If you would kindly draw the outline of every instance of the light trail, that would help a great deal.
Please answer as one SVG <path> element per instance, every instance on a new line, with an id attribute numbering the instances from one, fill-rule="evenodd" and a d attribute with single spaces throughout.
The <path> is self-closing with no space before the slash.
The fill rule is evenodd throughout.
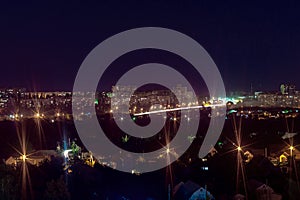
<path id="1" fill-rule="evenodd" d="M 169 109 L 157 110 L 151 111 L 140 113 L 134 114 L 134 116 L 139 116 L 151 114 L 156 114 L 160 113 L 169 112 L 183 110 L 195 109 L 209 107 L 215 108 L 213 107 L 218 107 L 227 106 L 224 104 L 214 104 L 212 105 L 206 106 L 200 105 L 202 106 L 191 106 L 185 107 L 175 108 Z"/>

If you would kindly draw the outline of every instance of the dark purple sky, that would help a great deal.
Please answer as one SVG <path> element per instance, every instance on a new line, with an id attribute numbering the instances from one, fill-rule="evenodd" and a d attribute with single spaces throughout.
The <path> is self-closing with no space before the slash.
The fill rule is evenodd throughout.
<path id="1" fill-rule="evenodd" d="M 106 0 L 101 2 L 93 1 L 86 3 L 79 1 L 71 1 L 64 3 L 60 1 L 54 1 L 26 4 L 17 4 L 1 3 L 0 8 L 0 62 L 1 70 L 0 87 L 19 86 L 40 90 L 71 90 L 77 71 L 85 57 L 92 49 L 102 41 L 112 35 L 128 29 L 147 26 L 155 26 L 169 28 L 185 33 L 199 42 L 209 53 L 219 68 L 228 91 L 235 90 L 250 90 L 251 82 L 254 89 L 276 90 L 282 82 L 292 82 L 300 89 L 300 6 L 295 4 L 289 4 L 284 1 L 277 3 L 271 1 L 264 3 L 256 3 L 250 2 L 241 4 L 236 1 L 225 2 L 205 1 L 167 1 L 110 1 Z"/>

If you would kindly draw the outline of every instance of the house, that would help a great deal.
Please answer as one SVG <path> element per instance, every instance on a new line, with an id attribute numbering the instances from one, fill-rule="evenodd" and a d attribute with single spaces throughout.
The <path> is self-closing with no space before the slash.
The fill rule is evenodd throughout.
<path id="1" fill-rule="evenodd" d="M 23 155 L 19 156 L 10 156 L 5 162 L 6 165 L 15 165 L 15 166 L 20 163 L 25 161 L 30 164 L 38 166 L 45 160 L 50 160 L 52 156 L 56 156 L 59 154 L 54 150 L 39 150 L 29 154 L 26 156 Z"/>

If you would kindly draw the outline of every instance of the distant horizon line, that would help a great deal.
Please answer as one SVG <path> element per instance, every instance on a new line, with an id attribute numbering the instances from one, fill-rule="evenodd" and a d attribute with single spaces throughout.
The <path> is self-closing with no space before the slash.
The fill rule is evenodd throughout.
<path id="1" fill-rule="evenodd" d="M 50 92 L 48 93 L 55 92 L 68 92 L 73 93 L 73 90 L 55 89 L 36 90 L 31 90 L 26 87 L 18 87 L 20 86 L 12 87 L 2 87 L 1 85 L 0 90 L 0 91 L 2 90 L 17 89 L 22 90 L 20 89 L 25 89 L 24 92 L 30 92 L 34 93 L 43 92 L 45 93 Z M 280 92 L 279 88 L 278 90 L 271 89 L 273 90 L 267 89 L 265 90 L 256 90 L 252 91 L 240 90 L 232 90 L 226 91 L 227 94 L 232 93 L 249 93 L 247 94 L 258 92 L 268 92 L 268 93 L 272 92 L 272 93 L 276 92 L 280 93 Z M 97 90 L 97 92 L 112 92 L 112 89 L 108 90 Z M 79 91 L 82 92 L 94 92 L 92 91 Z M 149 88 L 148 90 L 144 90 L 147 91 L 151 91 Z M 130 85 L 123 85 L 126 86 L 132 86 Z M 300 91 L 298 90 L 294 90 L 298 92 Z M 162 89 L 156 89 L 159 90 L 164 90 Z M 174 87 L 176 87 L 175 85 Z"/>

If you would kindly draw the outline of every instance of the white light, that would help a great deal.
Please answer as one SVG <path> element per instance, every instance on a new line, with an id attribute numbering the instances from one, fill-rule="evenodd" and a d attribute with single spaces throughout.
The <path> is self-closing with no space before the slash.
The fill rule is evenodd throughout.
<path id="1" fill-rule="evenodd" d="M 168 147 L 166 150 L 167 155 L 168 154 L 170 153 L 170 149 Z"/>
<path id="2" fill-rule="evenodd" d="M 65 158 L 69 158 L 68 153 L 72 151 L 71 149 L 67 149 L 69 150 L 65 150 L 63 153 Z"/>
<path id="3" fill-rule="evenodd" d="M 208 167 L 202 167 L 202 170 L 207 171 L 208 171 Z"/>

